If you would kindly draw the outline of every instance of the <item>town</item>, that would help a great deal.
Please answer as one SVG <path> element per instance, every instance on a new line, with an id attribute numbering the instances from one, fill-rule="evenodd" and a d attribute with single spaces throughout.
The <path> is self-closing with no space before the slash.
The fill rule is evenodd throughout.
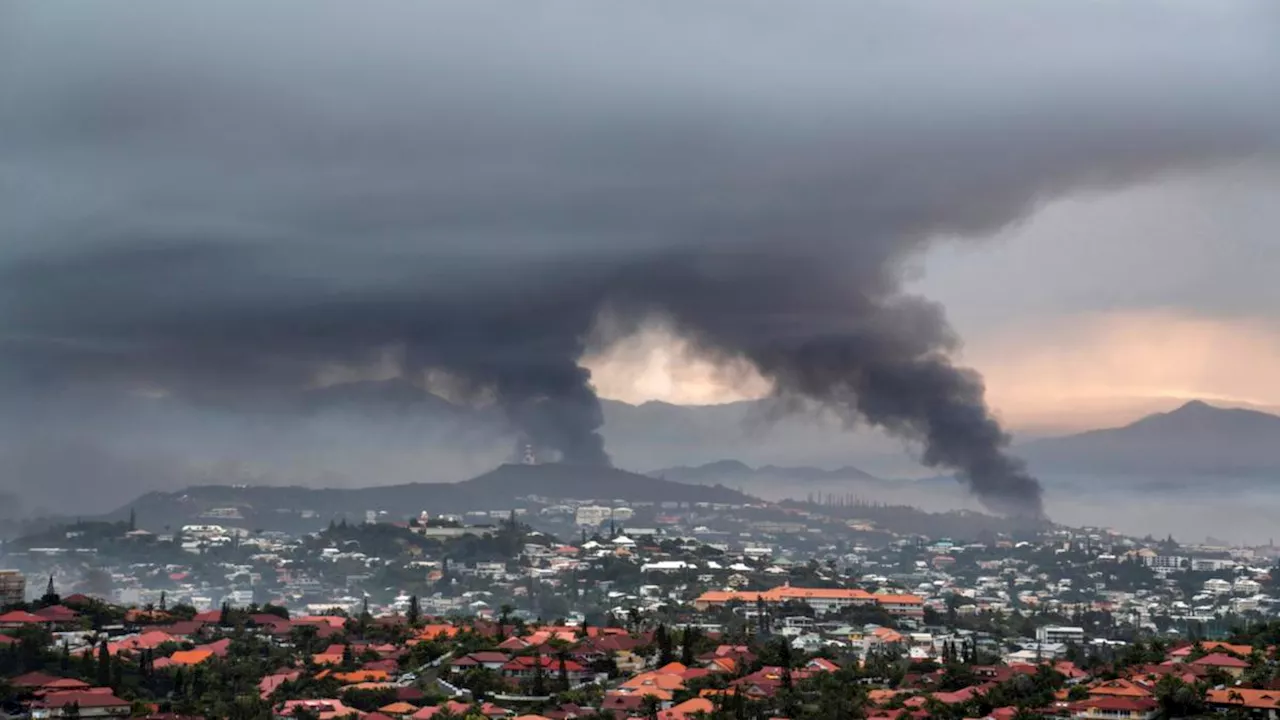
<path id="1" fill-rule="evenodd" d="M 386 508 L 332 518 L 308 533 L 246 528 L 236 507 L 206 509 L 200 520 L 162 533 L 144 529 L 146 518 L 59 524 L 7 542 L 0 580 L 0 690 L 11 717 L 285 718 L 615 718 L 1061 718 L 1143 720 L 1214 713 L 1274 718 L 1280 707 L 1280 595 L 1274 579 L 1280 548 L 1182 545 L 1169 538 L 1132 538 L 1100 528 L 1030 527 L 975 513 L 937 514 L 831 497 L 784 503 L 640 502 L 530 496 L 515 507 L 398 517 Z M 946 538 L 903 528 L 946 527 Z"/>

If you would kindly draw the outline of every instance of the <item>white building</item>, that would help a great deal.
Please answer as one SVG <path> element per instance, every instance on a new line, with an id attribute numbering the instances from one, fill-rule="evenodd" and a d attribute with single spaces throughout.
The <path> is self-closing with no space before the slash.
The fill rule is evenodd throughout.
<path id="1" fill-rule="evenodd" d="M 1064 644 L 1070 642 L 1078 644 L 1083 644 L 1085 637 L 1084 629 L 1080 627 L 1051 625 L 1037 628 L 1036 633 L 1036 640 L 1042 644 Z"/>
<path id="2" fill-rule="evenodd" d="M 590 527 L 597 527 L 612 518 L 613 509 L 607 506 L 593 505 L 584 505 L 578 507 L 575 512 L 575 524 L 579 526 Z"/>
<path id="3" fill-rule="evenodd" d="M 1233 592 L 1238 595 L 1242 595 L 1249 596 L 1258 594 L 1261 590 L 1261 584 L 1249 578 L 1242 577 L 1235 580 L 1233 587 Z"/>
<path id="4" fill-rule="evenodd" d="M 1185 568 L 1189 566 L 1189 559 L 1184 556 L 1153 555 L 1151 556 L 1143 556 L 1143 561 L 1145 565 L 1155 570 L 1176 570 Z"/>
<path id="5" fill-rule="evenodd" d="M 1237 565 L 1236 561 L 1231 559 L 1215 558 L 1193 558 L 1191 561 L 1191 570 L 1199 572 L 1215 572 L 1234 569 Z"/>
<path id="6" fill-rule="evenodd" d="M 1223 595 L 1232 593 L 1232 584 L 1228 581 L 1216 577 L 1205 582 L 1203 588 L 1205 592 L 1217 595 Z"/>

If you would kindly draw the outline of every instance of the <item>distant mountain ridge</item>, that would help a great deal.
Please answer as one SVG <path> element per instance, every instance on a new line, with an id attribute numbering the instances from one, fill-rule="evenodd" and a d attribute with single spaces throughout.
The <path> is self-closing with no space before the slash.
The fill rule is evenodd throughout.
<path id="1" fill-rule="evenodd" d="M 295 486 L 249 486 L 211 485 L 192 487 L 175 492 L 150 492 L 107 516 L 117 520 L 128 516 L 131 510 L 149 528 L 194 522 L 216 510 L 237 509 L 239 524 L 267 528 L 298 526 L 296 513 L 305 509 L 319 518 L 345 517 L 362 518 L 366 511 L 385 512 L 392 518 L 405 519 L 424 510 L 433 514 L 483 510 L 501 510 L 519 506 L 527 495 L 599 501 L 749 503 L 756 499 L 739 491 L 720 486 L 684 484 L 610 468 L 553 464 L 533 465 L 506 465 L 459 483 L 416 483 L 358 488 L 311 488 Z"/>
<path id="2" fill-rule="evenodd" d="M 877 481 L 879 478 L 856 467 L 846 466 L 831 470 L 813 467 L 798 466 L 794 467 L 770 465 L 754 467 L 738 460 L 725 459 L 696 466 L 680 466 L 651 471 L 647 474 L 652 477 L 664 478 L 678 482 L 701 484 L 711 482 L 738 481 L 763 478 L 770 479 L 784 479 L 803 482 L 810 481 L 859 480 Z"/>
<path id="3" fill-rule="evenodd" d="M 1280 476 L 1280 416 L 1254 410 L 1215 407 L 1203 401 L 1191 401 L 1170 412 L 1152 414 L 1122 427 L 1096 430 L 1063 437 L 1041 439 L 1018 446 L 1014 452 L 1027 460 L 1033 472 L 1058 472 L 1112 474 L 1199 476 Z"/>

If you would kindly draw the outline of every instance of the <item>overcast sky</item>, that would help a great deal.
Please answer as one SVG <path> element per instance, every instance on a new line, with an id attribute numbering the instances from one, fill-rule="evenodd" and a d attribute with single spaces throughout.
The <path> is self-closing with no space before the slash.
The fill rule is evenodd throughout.
<path id="1" fill-rule="evenodd" d="M 1280 14 L 1273 2 L 1128 2 L 824 2 L 493 3 L 465 1 L 422 4 L 262 3 L 10 3 L 0 6 L 0 273 L 0 312 L 8 327 L 0 370 L 60 383 L 122 378 L 159 390 L 305 385 L 335 366 L 375 364 L 408 335 L 416 370 L 443 365 L 461 375 L 493 356 L 465 328 L 500 325 L 513 339 L 501 354 L 538 356 L 566 389 L 580 380 L 555 363 L 584 353 L 603 396 L 702 403 L 764 393 L 789 367 L 755 379 L 739 356 L 765 357 L 794 334 L 883 332 L 886 316 L 902 321 L 905 346 L 945 352 L 985 374 L 994 412 L 1017 426 L 1085 422 L 1188 395 L 1280 406 L 1276 361 L 1277 137 Z M 598 309 L 621 302 L 656 311 L 697 345 L 664 338 L 657 349 L 625 337 L 644 313 L 630 308 L 618 334 L 599 334 Z M 515 386 L 505 365 L 468 380 Z M 900 290 L 940 303 L 956 332 L 948 331 L 935 306 L 906 301 Z M 593 321 L 598 343 L 581 339 Z"/>
<path id="2" fill-rule="evenodd" d="M 1184 172 L 1127 189 L 1092 193 L 1050 202 L 1030 217 L 983 243 L 938 243 L 923 256 L 910 288 L 942 302 L 965 343 L 961 356 L 985 374 L 993 406 L 1017 428 L 1059 431 L 1119 422 L 1193 398 L 1280 410 L 1280 202 L 1280 169 L 1272 162 L 1247 162 L 1207 171 Z M 723 400 L 765 393 L 768 385 L 756 377 L 744 384 L 739 374 L 722 383 L 707 364 L 684 362 L 666 346 L 646 355 L 631 347 L 631 355 L 646 359 L 599 369 L 606 392 L 634 400 L 652 396 L 692 402 Z"/>

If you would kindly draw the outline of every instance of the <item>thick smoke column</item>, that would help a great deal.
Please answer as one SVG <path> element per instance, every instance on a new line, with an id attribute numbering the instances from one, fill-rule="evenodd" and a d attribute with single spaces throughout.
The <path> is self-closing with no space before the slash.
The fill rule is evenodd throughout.
<path id="1" fill-rule="evenodd" d="M 731 3 L 515 6 L 471 1 L 409 5 L 210 3 L 182 7 L 134 2 L 69 10 L 42 3 L 5 7 L 0 40 L 0 366 L 9 394 L 47 395 L 83 385 L 123 387 L 251 413 L 281 407 L 333 366 L 359 367 L 391 351 L 411 386 L 442 376 L 463 399 L 496 403 L 525 438 L 569 462 L 604 463 L 600 405 L 579 362 L 599 313 L 606 310 L 633 324 L 661 315 L 708 354 L 746 358 L 772 380 L 783 397 L 806 397 L 921 443 L 925 463 L 958 471 L 981 501 L 999 511 L 1038 514 L 1041 488 L 1003 449 L 1007 439 L 985 405 L 980 377 L 949 360 L 957 342 L 938 307 L 900 292 L 903 267 L 939 237 L 981 237 L 1020 219 L 1048 198 L 1275 150 L 1277 133 L 1275 15 L 1266 1 L 1218 7 L 1160 2 L 1088 5 L 1068 1 L 985 9 L 937 3 Z"/>

